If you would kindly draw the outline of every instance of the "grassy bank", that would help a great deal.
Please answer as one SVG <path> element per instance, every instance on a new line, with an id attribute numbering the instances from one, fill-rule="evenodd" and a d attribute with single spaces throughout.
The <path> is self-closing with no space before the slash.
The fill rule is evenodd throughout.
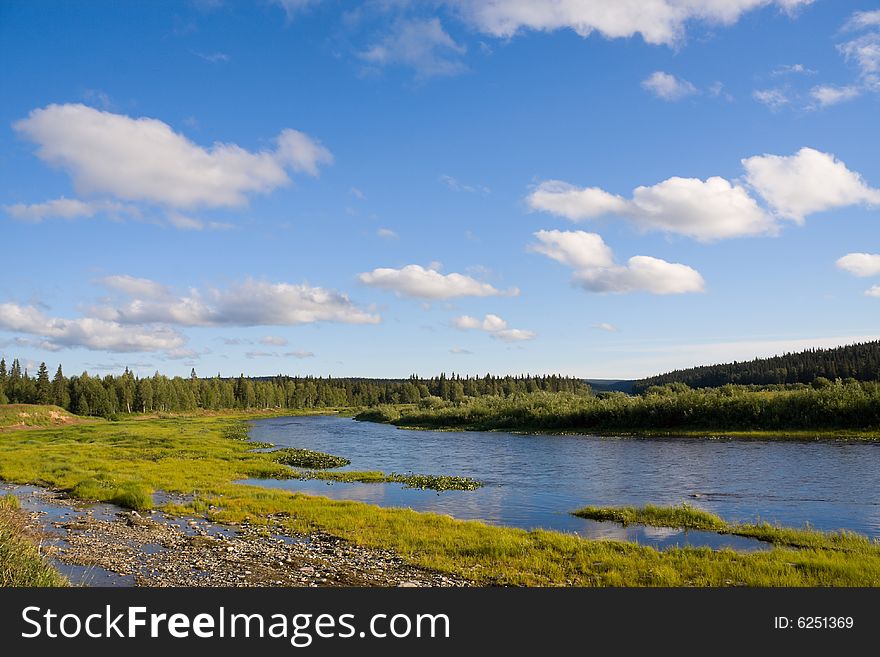
<path id="1" fill-rule="evenodd" d="M 753 538 L 780 546 L 868 553 L 880 550 L 880 543 L 860 534 L 845 531 L 825 532 L 808 527 L 800 528 L 781 527 L 767 523 L 751 524 L 741 523 L 733 524 L 710 512 L 685 504 L 674 506 L 657 506 L 648 504 L 643 507 L 622 506 L 618 507 L 587 507 L 572 512 L 579 517 L 600 521 L 612 521 L 625 525 L 638 524 L 651 526 L 701 530 Z"/>
<path id="2" fill-rule="evenodd" d="M 9 495 L 0 497 L 0 587 L 22 587 L 67 586 L 67 581 L 41 557 L 34 539 L 26 530 L 24 517 L 14 496 Z"/>
<path id="3" fill-rule="evenodd" d="M 192 495 L 192 502 L 167 509 L 205 515 L 217 522 L 280 523 L 293 532 L 321 531 L 364 546 L 394 550 L 410 563 L 464 576 L 480 584 L 622 586 L 712 586 L 735 585 L 792 586 L 880 586 L 880 550 L 873 546 L 847 553 L 824 545 L 795 549 L 779 546 L 767 552 L 744 554 L 726 550 L 687 548 L 664 551 L 622 542 L 592 541 L 566 534 L 544 531 L 527 531 L 456 520 L 448 516 L 341 501 L 286 491 L 234 484 L 237 479 L 286 476 L 290 468 L 273 460 L 270 453 L 249 451 L 253 445 L 228 435 L 232 420 L 216 417 L 133 420 L 8 433 L 0 439 L 0 479 L 62 488 L 77 496 L 85 490 L 98 499 L 110 500 L 116 490 L 131 486 L 142 491 L 162 490 Z M 89 481 L 104 482 L 90 489 Z"/>
<path id="4" fill-rule="evenodd" d="M 692 390 L 680 385 L 656 389 L 642 396 L 628 396 L 622 393 L 604 393 L 594 396 L 564 393 L 536 393 L 468 398 L 459 403 L 439 402 L 379 407 L 366 410 L 356 417 L 361 420 L 390 423 L 403 428 L 454 430 L 473 430 L 651 436 L 713 436 L 722 437 L 807 440 L 821 438 L 880 439 L 880 384 L 854 382 L 821 388 L 757 390 L 734 386 L 711 389 Z"/>

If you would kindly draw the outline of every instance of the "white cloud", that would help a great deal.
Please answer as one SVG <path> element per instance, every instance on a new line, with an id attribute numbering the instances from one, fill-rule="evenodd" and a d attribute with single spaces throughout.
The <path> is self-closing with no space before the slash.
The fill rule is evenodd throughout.
<path id="1" fill-rule="evenodd" d="M 838 259 L 835 264 L 839 268 L 859 277 L 863 277 L 880 276 L 880 254 L 856 253 L 850 253 Z"/>
<path id="2" fill-rule="evenodd" d="M 285 338 L 277 336 L 266 336 L 260 339 L 260 343 L 264 345 L 271 346 L 285 346 L 289 343 Z"/>
<path id="3" fill-rule="evenodd" d="M 880 72 L 880 32 L 872 32 L 840 45 L 837 47 L 847 60 L 851 60 L 855 62 L 863 75 L 868 75 Z"/>
<path id="4" fill-rule="evenodd" d="M 653 186 L 640 186 L 634 190 L 632 199 L 628 200 L 597 188 L 579 188 L 557 181 L 542 182 L 527 200 L 530 207 L 566 217 L 575 221 L 611 214 L 625 217 L 642 230 L 654 230 L 685 235 L 704 241 L 749 235 L 773 233 L 775 227 L 773 219 L 759 207 L 744 188 L 719 177 L 711 177 L 704 181 L 696 178 L 673 177 Z"/>
<path id="5" fill-rule="evenodd" d="M 629 38 L 639 33 L 647 43 L 673 45 L 683 38 L 687 23 L 699 21 L 712 25 L 730 25 L 738 21 L 741 15 L 755 8 L 771 5 L 790 12 L 809 4 L 813 0 L 616 0 L 612 2 L 600 0 L 447 0 L 447 3 L 457 7 L 464 18 L 484 33 L 503 38 L 511 37 L 524 30 L 552 31 L 569 28 L 584 38 L 595 31 L 607 38 Z"/>
<path id="6" fill-rule="evenodd" d="M 705 291 L 705 283 L 699 272 L 686 265 L 669 262 L 649 256 L 632 256 L 626 265 L 614 265 L 608 248 L 599 235 L 574 231 L 566 238 L 563 231 L 539 231 L 534 234 L 541 244 L 530 245 L 530 250 L 544 254 L 575 269 L 573 280 L 588 291 L 598 292 L 623 293 L 642 291 L 660 295 L 699 292 Z"/>
<path id="7" fill-rule="evenodd" d="M 656 71 L 640 83 L 642 87 L 659 98 L 669 101 L 676 101 L 688 96 L 697 94 L 698 90 L 691 82 L 678 78 L 671 74 L 661 71 Z"/>
<path id="8" fill-rule="evenodd" d="M 332 156 L 328 150 L 301 132 L 285 129 L 277 136 L 275 149 L 252 152 L 234 144 L 216 143 L 207 149 L 195 144 L 160 120 L 147 118 L 136 118 L 95 109 L 79 104 L 63 104 L 33 110 L 28 117 L 15 123 L 14 128 L 22 136 L 38 144 L 37 156 L 45 162 L 70 174 L 78 191 L 85 194 L 107 194 L 124 200 L 150 202 L 170 208 L 227 207 L 244 205 L 249 194 L 267 192 L 289 183 L 288 170 L 316 175 L 319 165 L 332 163 Z"/>
<path id="9" fill-rule="evenodd" d="M 473 353 L 472 351 L 459 347 L 454 347 L 449 350 L 450 354 L 459 355 L 472 355 Z"/>
<path id="10" fill-rule="evenodd" d="M 861 93 L 861 89 L 853 85 L 840 87 L 831 85 L 817 85 L 811 89 L 810 96 L 822 107 L 834 105 L 857 98 Z"/>
<path id="11" fill-rule="evenodd" d="M 576 221 L 611 215 L 622 216 L 642 230 L 652 230 L 684 235 L 706 242 L 725 238 L 778 233 L 778 219 L 783 218 L 802 223 L 807 214 L 860 203 L 880 204 L 880 190 L 869 187 L 858 173 L 851 171 L 831 154 L 804 147 L 792 156 L 760 155 L 742 160 L 747 185 L 762 197 L 769 209 L 762 208 L 744 185 L 716 176 L 705 179 L 672 177 L 654 185 L 636 187 L 630 200 L 595 187 L 581 188 L 556 180 L 542 182 L 525 200 L 532 209 L 544 211 Z M 556 259 L 563 257 L 557 252 Z"/>
<path id="12" fill-rule="evenodd" d="M 67 319 L 47 316 L 40 310 L 32 306 L 23 306 L 13 303 L 2 303 L 0 307 L 0 328 L 11 331 L 26 333 L 43 339 L 45 347 L 54 350 L 60 347 L 84 347 L 91 350 L 122 352 L 133 352 L 181 349 L 185 341 L 183 336 L 168 327 L 135 327 L 123 325 L 117 322 L 87 317 L 74 319 Z"/>
<path id="13" fill-rule="evenodd" d="M 604 323 L 597 323 L 592 325 L 593 329 L 609 332 L 617 332 L 618 328 L 613 324 L 602 322 Z"/>
<path id="14" fill-rule="evenodd" d="M 535 338 L 537 334 L 533 331 L 520 329 L 504 329 L 490 333 L 491 338 L 500 340 L 506 342 L 514 342 L 531 340 Z"/>
<path id="15" fill-rule="evenodd" d="M 880 10 L 872 10 L 870 11 L 860 11 L 854 12 L 844 27 L 845 30 L 857 30 L 875 27 L 880 27 Z"/>
<path id="16" fill-rule="evenodd" d="M 378 237 L 388 240 L 394 240 L 399 238 L 399 236 L 394 230 L 387 228 L 379 228 L 376 233 Z"/>
<path id="17" fill-rule="evenodd" d="M 536 337 L 536 333 L 532 331 L 521 329 L 508 328 L 507 323 L 504 319 L 497 315 L 493 314 L 487 314 L 482 320 L 466 315 L 457 317 L 452 320 L 452 325 L 462 330 L 481 330 L 489 334 L 492 338 L 508 342 L 523 341 L 530 340 Z"/>
<path id="18" fill-rule="evenodd" d="M 619 266 L 589 269 L 576 272 L 573 279 L 588 290 L 593 292 L 624 293 L 641 291 L 659 295 L 693 293 L 705 291 L 705 283 L 699 272 L 686 265 L 669 262 L 649 256 L 632 256 L 626 266 Z"/>
<path id="19" fill-rule="evenodd" d="M 135 294 L 137 290 L 114 287 L 131 298 L 119 304 L 99 306 L 91 309 L 92 314 L 105 320 L 134 325 L 156 323 L 190 326 L 283 326 L 325 322 L 336 322 L 354 324 L 371 324 L 380 322 L 380 317 L 357 307 L 346 294 L 304 284 L 273 283 L 248 279 L 223 290 L 212 287 L 203 292 L 193 288 L 186 296 L 176 296 L 164 288 L 164 296 Z"/>
<path id="20" fill-rule="evenodd" d="M 104 213 L 112 218 L 139 217 L 141 213 L 136 207 L 116 202 L 103 200 L 94 201 L 84 201 L 77 199 L 61 198 L 34 204 L 28 204 L 20 203 L 4 206 L 4 211 L 16 220 L 34 223 L 39 223 L 45 220 L 55 219 L 70 220 L 85 218 L 91 218 L 100 213 Z"/>
<path id="21" fill-rule="evenodd" d="M 399 269 L 387 268 L 379 268 L 359 274 L 358 278 L 363 284 L 395 292 L 399 296 L 427 299 L 446 299 L 465 296 L 487 297 L 507 294 L 515 297 L 519 292 L 516 288 L 503 292 L 488 284 L 479 281 L 470 276 L 457 273 L 452 273 L 445 275 L 438 272 L 436 267 L 426 269 L 419 265 L 412 264 Z"/>
<path id="22" fill-rule="evenodd" d="M 865 296 L 874 297 L 880 297 L 880 285 L 875 285 L 870 288 L 865 292 Z"/>
<path id="23" fill-rule="evenodd" d="M 145 299 L 160 299 L 165 298 L 170 295 L 169 289 L 165 286 L 159 283 L 149 279 L 133 277 L 128 275 L 113 275 L 99 279 L 99 283 L 110 289 L 116 290 L 130 296 Z"/>
<path id="24" fill-rule="evenodd" d="M 775 77 L 785 75 L 794 74 L 813 75 L 817 72 L 806 67 L 802 64 L 799 63 L 791 65 L 781 65 L 776 67 L 770 74 Z"/>
<path id="25" fill-rule="evenodd" d="M 466 47 L 457 43 L 444 29 L 438 18 L 425 19 L 399 20 L 388 35 L 359 54 L 363 60 L 375 66 L 402 65 L 413 69 L 419 78 L 455 75 L 467 70 L 461 58 L 466 51 Z"/>
<path id="26" fill-rule="evenodd" d="M 529 250 L 540 253 L 575 269 L 584 269 L 594 267 L 605 267 L 613 265 L 613 252 L 604 242 L 601 236 L 597 234 L 579 231 L 542 230 L 535 233 L 540 243 L 529 245 Z"/>
<path id="27" fill-rule="evenodd" d="M 762 196 L 778 215 L 801 223 L 808 214 L 860 203 L 871 204 L 880 204 L 880 190 L 869 187 L 859 174 L 848 169 L 845 164 L 831 154 L 804 147 L 793 156 L 762 155 L 744 159 L 742 163 L 746 171 L 746 181 Z"/>
<path id="28" fill-rule="evenodd" d="M 767 106 L 773 111 L 778 111 L 790 103 L 790 101 L 785 91 L 779 88 L 770 88 L 768 89 L 755 90 L 752 95 L 755 100 Z"/>

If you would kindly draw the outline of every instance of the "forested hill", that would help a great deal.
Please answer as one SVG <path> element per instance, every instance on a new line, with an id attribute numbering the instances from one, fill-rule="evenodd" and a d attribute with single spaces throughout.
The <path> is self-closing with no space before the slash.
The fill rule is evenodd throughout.
<path id="1" fill-rule="evenodd" d="M 693 367 L 635 381 L 634 392 L 641 392 L 651 386 L 679 382 L 695 388 L 713 387 L 729 384 L 755 384 L 760 385 L 773 384 L 812 383 L 818 376 L 832 380 L 852 378 L 861 381 L 880 381 L 880 340 L 828 349 L 815 349 L 768 358 L 760 358 L 751 361 Z"/>

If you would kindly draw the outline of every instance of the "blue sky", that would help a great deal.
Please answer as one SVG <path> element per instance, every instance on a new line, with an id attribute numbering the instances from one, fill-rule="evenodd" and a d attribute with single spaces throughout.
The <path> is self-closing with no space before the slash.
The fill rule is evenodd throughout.
<path id="1" fill-rule="evenodd" d="M 140 373 L 304 374 L 399 377 L 414 373 L 561 373 L 586 377 L 631 378 L 679 367 L 876 338 L 880 290 L 878 111 L 880 107 L 880 10 L 875 3 L 821 0 L 657 0 L 641 2 L 490 0 L 421 2 L 304 0 L 201 2 L 4 2 L 0 9 L 0 220 L 6 257 L 0 284 L 0 353 L 30 363 L 63 363 L 67 372 L 135 370 Z"/>

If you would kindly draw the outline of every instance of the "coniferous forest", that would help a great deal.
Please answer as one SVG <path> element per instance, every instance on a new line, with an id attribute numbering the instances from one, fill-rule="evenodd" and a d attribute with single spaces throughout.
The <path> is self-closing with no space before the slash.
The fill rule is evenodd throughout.
<path id="1" fill-rule="evenodd" d="M 453 374 L 424 379 L 414 376 L 404 380 L 382 379 L 277 376 L 273 377 L 199 378 L 194 369 L 188 378 L 167 376 L 157 373 L 150 377 L 136 377 L 127 367 L 121 375 L 94 376 L 87 373 L 66 377 L 60 364 L 52 375 L 45 363 L 41 363 L 35 375 L 23 370 L 17 358 L 8 366 L 5 359 L 0 359 L 0 403 L 54 404 L 79 415 L 111 418 L 120 413 L 139 413 L 232 409 L 302 409 L 375 406 L 385 404 L 416 403 L 429 398 L 456 403 L 467 398 L 487 395 L 508 396 L 518 393 L 547 392 L 589 393 L 590 387 L 580 379 L 558 376 L 505 376 L 463 377 Z"/>
<path id="2" fill-rule="evenodd" d="M 789 353 L 779 356 L 755 359 L 751 361 L 702 366 L 679 370 L 636 381 L 633 388 L 635 392 L 643 392 L 650 387 L 672 383 L 683 383 L 693 388 L 718 387 L 728 384 L 751 385 L 792 384 L 800 383 L 809 384 L 821 377 L 833 381 L 837 379 L 854 379 L 858 381 L 880 381 L 880 340 L 827 349 L 811 349 L 797 353 Z"/>

